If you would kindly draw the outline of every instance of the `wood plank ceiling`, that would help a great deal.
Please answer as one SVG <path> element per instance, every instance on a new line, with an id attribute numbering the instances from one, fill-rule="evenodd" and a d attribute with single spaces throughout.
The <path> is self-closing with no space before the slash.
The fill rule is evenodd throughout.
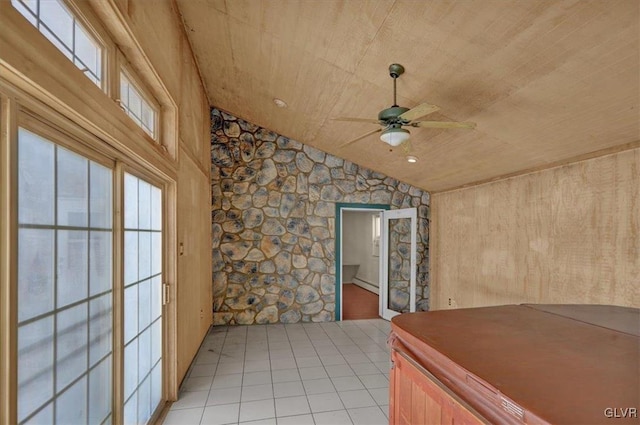
<path id="1" fill-rule="evenodd" d="M 359 0 L 176 0 L 200 69 L 211 104 L 258 125 L 435 193 L 544 167 L 601 152 L 640 146 L 640 3 L 636 0 L 530 0 L 419 0 L 415 1 Z M 404 65 L 407 72 L 398 79 L 398 103 L 409 108 L 425 101 L 442 107 L 427 119 L 477 122 L 476 130 L 411 129 L 410 153 L 420 158 L 417 164 L 407 164 L 403 148 L 393 150 L 373 135 L 342 149 L 341 144 L 376 127 L 372 124 L 331 121 L 338 116 L 373 118 L 392 103 L 392 84 L 387 67 L 395 61 Z M 273 98 L 286 100 L 287 109 L 276 108 Z"/>

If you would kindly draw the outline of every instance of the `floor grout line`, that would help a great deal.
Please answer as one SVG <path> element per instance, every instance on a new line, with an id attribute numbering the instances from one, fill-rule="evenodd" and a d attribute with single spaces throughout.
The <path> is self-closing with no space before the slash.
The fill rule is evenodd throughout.
<path id="1" fill-rule="evenodd" d="M 195 365 L 198 373 L 213 373 L 208 384 L 204 406 L 184 407 L 173 411 L 201 409 L 198 423 L 204 423 L 206 409 L 231 403 L 208 405 L 212 392 L 238 387 L 225 385 L 220 379 L 225 363 L 236 364 L 232 356 L 242 356 L 239 366 L 234 366 L 230 373 L 239 374 L 239 397 L 236 423 L 240 425 L 243 404 L 270 400 L 274 416 L 261 420 L 278 423 L 280 418 L 289 418 L 297 416 L 309 416 L 311 423 L 316 424 L 317 415 L 334 412 L 345 412 L 349 421 L 354 422 L 358 407 L 347 408 L 342 396 L 349 392 L 362 391 L 371 399 L 372 406 L 363 406 L 362 409 L 375 409 L 385 417 L 389 406 L 379 404 L 373 393 L 386 388 L 367 388 L 362 377 L 369 375 L 381 375 L 386 379 L 388 392 L 388 377 L 378 357 L 370 358 L 368 354 L 389 351 L 384 342 L 390 329 L 389 323 L 378 319 L 368 320 L 284 325 L 280 324 L 260 326 L 230 326 L 210 328 L 189 370 L 186 382 L 191 378 Z M 248 382 L 245 374 L 250 374 L 257 382 L 261 382 L 261 372 L 265 378 L 269 377 L 271 396 L 242 402 Z M 285 414 L 278 416 L 277 399 L 304 396 L 307 413 Z M 320 412 L 313 412 L 309 397 L 334 393 L 341 407 Z M 274 373 L 279 370 L 296 370 L 296 380 L 275 382 Z M 327 391 L 310 393 L 312 387 L 305 387 L 304 383 L 316 380 L 327 380 Z M 324 372 L 324 376 L 303 380 L 301 369 L 316 367 Z M 334 381 L 341 379 L 346 383 L 359 383 L 359 388 L 338 390 Z M 291 368 L 280 369 L 287 364 L 285 360 L 278 362 L 279 358 L 274 354 L 280 350 L 287 355 L 281 359 L 291 359 Z M 300 363 L 303 358 L 316 358 L 319 364 L 315 366 L 304 366 Z M 207 362 L 209 351 L 217 355 L 213 363 L 196 363 L 200 360 Z M 356 373 L 356 364 L 368 365 L 365 373 Z M 276 386 L 286 391 L 285 396 L 277 397 Z M 354 362 L 354 355 L 362 355 L 362 362 Z M 376 381 L 369 380 L 372 386 L 379 385 Z M 194 384 L 195 391 L 200 391 L 199 384 Z M 181 387 L 181 396 L 188 391 Z M 259 350 L 266 350 L 265 355 L 261 355 Z M 255 395 L 261 397 L 259 388 Z M 214 382 L 218 377 L 218 384 L 214 387 Z M 348 376 L 339 376 L 345 372 Z M 286 412 L 294 410 L 284 408 Z M 292 388 L 286 389 L 288 383 Z"/>

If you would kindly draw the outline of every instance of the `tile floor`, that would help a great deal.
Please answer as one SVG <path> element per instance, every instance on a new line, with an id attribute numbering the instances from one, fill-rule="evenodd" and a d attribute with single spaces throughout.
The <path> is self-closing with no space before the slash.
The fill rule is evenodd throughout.
<path id="1" fill-rule="evenodd" d="M 173 404 L 163 423 L 167 425 L 212 424 L 328 425 L 357 424 L 375 425 L 388 423 L 389 350 L 386 343 L 391 324 L 381 319 L 319 323 L 213 327 L 206 337 L 182 386 L 179 400 Z"/>

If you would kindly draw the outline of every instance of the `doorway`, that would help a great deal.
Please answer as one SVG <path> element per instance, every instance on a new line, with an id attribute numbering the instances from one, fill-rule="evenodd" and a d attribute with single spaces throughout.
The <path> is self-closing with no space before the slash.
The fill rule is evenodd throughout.
<path id="1" fill-rule="evenodd" d="M 380 265 L 379 248 L 375 247 L 378 251 L 377 256 L 373 255 L 374 248 L 373 231 L 373 217 L 378 217 L 378 225 L 380 225 L 380 213 L 389 209 L 390 205 L 378 204 L 358 204 L 336 203 L 336 297 L 335 320 L 339 321 L 352 317 L 349 313 L 345 319 L 344 314 L 344 285 L 352 285 L 346 287 L 349 308 L 363 304 L 369 305 L 371 311 L 371 301 L 379 302 L 378 292 Z M 354 226 L 354 222 L 365 236 L 349 237 Z M 354 255 L 355 246 L 361 254 Z M 376 311 L 380 309 L 375 305 Z M 380 317 L 377 313 L 375 317 Z"/>
<path id="2" fill-rule="evenodd" d="M 387 320 L 398 314 L 416 311 L 416 255 L 417 233 L 417 210 L 413 208 L 389 211 L 389 205 L 345 204 L 337 203 L 336 208 L 336 243 L 335 320 L 370 318 L 354 316 L 349 311 L 345 316 L 345 307 L 359 310 L 366 309 L 367 297 L 370 301 L 378 299 L 378 314 L 368 313 L 374 317 L 381 317 Z M 345 296 L 352 296 L 350 292 L 356 292 L 355 299 L 346 300 L 349 305 L 345 305 Z M 346 227 L 354 228 L 354 234 L 350 234 Z M 372 272 L 377 263 L 378 275 Z"/>
<path id="3" fill-rule="evenodd" d="M 379 317 L 380 254 L 380 212 L 375 210 L 345 210 L 342 217 L 342 290 L 342 312 L 343 320 L 370 319 Z"/>

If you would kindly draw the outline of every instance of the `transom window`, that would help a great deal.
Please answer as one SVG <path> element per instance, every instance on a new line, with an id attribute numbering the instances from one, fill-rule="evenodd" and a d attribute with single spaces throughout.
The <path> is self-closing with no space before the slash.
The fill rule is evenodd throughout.
<path id="1" fill-rule="evenodd" d="M 50 41 L 90 79 L 97 85 L 101 87 L 102 83 L 102 47 L 93 39 L 67 7 L 59 0 L 12 0 L 12 5 Z"/>
<path id="2" fill-rule="evenodd" d="M 126 113 L 152 138 L 156 140 L 156 111 L 141 93 L 141 90 L 137 88 L 134 82 L 127 76 L 125 72 L 121 72 L 120 77 L 120 99 L 121 105 Z"/>
<path id="3" fill-rule="evenodd" d="M 174 152 L 159 135 L 164 115 L 157 98 L 158 93 L 149 90 L 145 82 L 127 64 L 127 58 L 116 46 L 110 43 L 110 38 L 90 14 L 86 16 L 86 8 L 80 5 L 81 0 L 11 0 L 11 5 L 92 81 L 106 92 L 115 101 L 119 103 L 123 111 L 155 142 L 164 146 L 172 155 Z M 120 90 L 109 90 L 106 81 L 119 82 Z"/>

